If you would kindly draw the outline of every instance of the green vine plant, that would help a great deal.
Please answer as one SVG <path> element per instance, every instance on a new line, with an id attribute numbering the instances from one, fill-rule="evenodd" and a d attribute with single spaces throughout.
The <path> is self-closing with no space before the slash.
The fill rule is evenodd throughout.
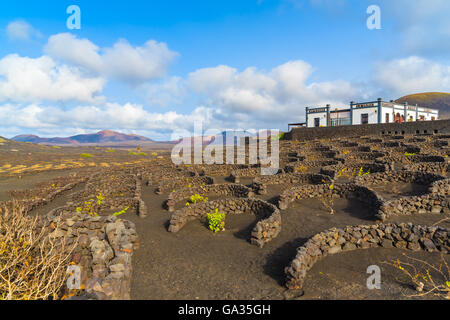
<path id="1" fill-rule="evenodd" d="M 370 174 L 370 170 L 369 168 L 367 172 L 364 172 L 364 170 L 362 166 L 359 170 L 358 175 L 358 176 L 362 176 Z"/>
<path id="2" fill-rule="evenodd" d="M 75 211 L 86 214 L 93 216 L 98 216 L 97 210 L 99 205 L 100 206 L 103 202 L 104 198 L 101 192 L 96 196 L 96 200 L 92 199 L 85 201 L 82 207 L 77 207 Z"/>
<path id="3" fill-rule="evenodd" d="M 207 213 L 207 218 L 209 226 L 209 229 L 215 233 L 226 230 L 225 229 L 225 223 L 226 215 L 225 213 L 221 213 L 220 214 L 219 209 L 216 209 L 214 213 Z"/>
<path id="4" fill-rule="evenodd" d="M 113 213 L 113 216 L 119 216 L 124 214 L 128 211 L 129 207 L 128 205 L 127 207 L 120 211 Z"/>
<path id="5" fill-rule="evenodd" d="M 194 204 L 201 202 L 206 202 L 208 201 L 208 197 L 205 197 L 199 194 L 195 194 L 190 196 L 189 202 L 186 203 L 185 206 L 189 206 L 191 203 Z"/>
<path id="6" fill-rule="evenodd" d="M 332 216 L 334 213 L 333 205 L 334 205 L 333 193 L 334 187 L 333 183 L 330 184 L 326 186 L 328 186 L 328 190 L 325 192 L 323 196 L 319 197 L 319 199 L 322 203 L 329 211 Z M 321 181 L 326 184 L 326 181 L 324 180 Z"/>
<path id="7" fill-rule="evenodd" d="M 356 169 L 350 170 L 350 168 L 343 168 L 336 173 L 336 178 L 344 177 L 350 179 L 354 178 L 356 176 L 362 176 L 370 174 L 370 169 L 369 169 L 366 171 L 365 172 L 363 167 L 360 167 L 359 171 L 357 172 L 356 173 Z"/>
<path id="8" fill-rule="evenodd" d="M 85 201 L 81 207 L 77 207 L 75 211 L 86 214 L 93 216 L 99 216 L 97 212 L 99 208 L 99 206 L 104 202 L 105 198 L 101 192 L 94 198 L 96 199 L 90 199 L 87 201 Z M 119 216 L 126 213 L 129 209 L 129 205 L 127 207 L 120 211 L 113 213 L 113 216 Z"/>

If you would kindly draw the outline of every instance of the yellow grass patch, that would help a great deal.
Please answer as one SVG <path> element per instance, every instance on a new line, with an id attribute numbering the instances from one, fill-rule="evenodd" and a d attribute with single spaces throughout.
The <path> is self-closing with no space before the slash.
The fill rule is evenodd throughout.
<path id="1" fill-rule="evenodd" d="M 42 167 L 42 164 L 35 164 L 30 167 L 28 168 L 31 170 L 36 169 Z"/>
<path id="2" fill-rule="evenodd" d="M 67 168 L 67 165 L 65 164 L 61 164 L 57 165 L 53 168 L 57 170 L 59 169 L 62 169 Z"/>

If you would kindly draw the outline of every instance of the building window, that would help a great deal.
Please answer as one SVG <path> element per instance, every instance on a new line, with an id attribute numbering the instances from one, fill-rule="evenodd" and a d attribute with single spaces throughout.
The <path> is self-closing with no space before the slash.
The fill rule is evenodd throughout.
<path id="1" fill-rule="evenodd" d="M 320 127 L 320 118 L 314 118 L 314 127 Z"/>
<path id="2" fill-rule="evenodd" d="M 390 118 L 389 113 L 386 113 L 385 116 L 385 122 L 388 123 L 390 122 Z"/>
<path id="3" fill-rule="evenodd" d="M 361 114 L 361 124 L 368 124 L 368 120 L 369 116 L 368 118 L 368 113 L 363 113 L 365 114 Z"/>

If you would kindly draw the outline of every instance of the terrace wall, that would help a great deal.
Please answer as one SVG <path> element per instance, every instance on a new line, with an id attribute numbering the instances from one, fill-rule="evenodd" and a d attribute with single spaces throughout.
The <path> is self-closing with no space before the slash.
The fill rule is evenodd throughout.
<path id="1" fill-rule="evenodd" d="M 380 124 L 353 125 L 334 127 L 308 128 L 294 128 L 285 135 L 286 139 L 291 140 L 304 140 L 318 138 L 329 138 L 353 136 L 376 135 L 389 135 L 402 134 L 424 134 L 442 133 L 446 134 L 450 133 L 450 119 L 445 120 L 423 121 L 398 123 Z"/>

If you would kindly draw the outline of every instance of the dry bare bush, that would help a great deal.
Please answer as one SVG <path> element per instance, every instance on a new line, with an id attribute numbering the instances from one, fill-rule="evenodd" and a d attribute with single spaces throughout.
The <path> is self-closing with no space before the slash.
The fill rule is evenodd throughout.
<path id="1" fill-rule="evenodd" d="M 450 299 L 450 269 L 448 263 L 445 259 L 444 254 L 441 255 L 441 260 L 439 266 L 434 265 L 426 261 L 409 256 L 405 253 L 401 254 L 407 259 L 403 261 L 399 259 L 392 261 L 383 263 L 390 265 L 401 271 L 403 276 L 407 280 L 397 279 L 401 282 L 403 282 L 411 286 L 416 290 L 416 294 L 404 295 L 408 297 L 424 297 L 429 295 L 433 295 L 442 299 Z"/>
<path id="2" fill-rule="evenodd" d="M 333 195 L 334 185 L 333 183 L 327 185 L 325 180 L 322 180 L 323 183 L 326 184 L 327 188 L 327 190 L 318 198 L 321 203 L 328 209 L 331 215 L 333 215 L 335 211 L 334 211 L 333 207 L 334 203 Z"/>
<path id="3" fill-rule="evenodd" d="M 56 238 L 51 235 L 50 231 L 59 227 L 53 223 L 48 226 L 41 226 L 38 217 L 31 217 L 27 215 L 23 206 L 16 202 L 8 208 L 4 204 L 0 208 L 0 299 L 11 300 L 37 300 L 58 299 L 62 288 L 67 277 L 66 272 L 75 243 L 70 246 L 66 246 L 64 238 Z"/>

